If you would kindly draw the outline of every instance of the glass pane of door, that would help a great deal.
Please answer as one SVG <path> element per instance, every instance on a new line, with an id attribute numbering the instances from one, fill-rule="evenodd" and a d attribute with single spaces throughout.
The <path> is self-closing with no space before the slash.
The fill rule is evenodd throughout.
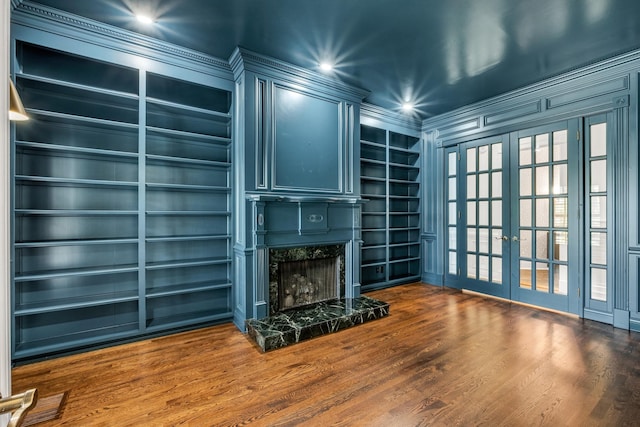
<path id="1" fill-rule="evenodd" d="M 458 154 L 456 148 L 445 152 L 446 193 L 446 252 L 446 271 L 448 275 L 454 276 L 458 276 L 458 263 L 457 259 L 458 255 L 458 243 L 457 229 L 458 219 L 457 196 L 458 192 L 457 177 L 457 158 Z"/>
<path id="2" fill-rule="evenodd" d="M 610 311 L 611 307 L 610 295 L 609 264 L 609 252 L 610 238 L 609 234 L 610 222 L 609 207 L 611 202 L 609 193 L 608 164 L 607 124 L 605 115 L 589 117 L 586 121 L 585 162 L 585 176 L 586 236 L 587 247 L 585 253 L 587 261 L 586 276 L 586 292 L 587 300 L 585 305 L 587 308 Z"/>

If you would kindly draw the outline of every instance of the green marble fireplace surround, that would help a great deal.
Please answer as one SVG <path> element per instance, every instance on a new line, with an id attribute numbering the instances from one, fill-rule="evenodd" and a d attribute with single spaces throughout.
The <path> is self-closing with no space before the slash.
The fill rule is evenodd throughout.
<path id="1" fill-rule="evenodd" d="M 343 298 L 345 291 L 345 245 L 333 245 L 309 246 L 289 248 L 270 248 L 268 256 L 269 262 L 269 314 L 273 315 L 284 309 L 291 309 L 331 299 Z"/>

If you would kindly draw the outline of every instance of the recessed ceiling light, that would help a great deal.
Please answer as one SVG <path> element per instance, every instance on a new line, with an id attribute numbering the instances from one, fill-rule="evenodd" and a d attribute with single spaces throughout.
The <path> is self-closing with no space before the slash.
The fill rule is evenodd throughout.
<path id="1" fill-rule="evenodd" d="M 414 107 L 414 105 L 413 104 L 409 102 L 406 102 L 402 104 L 402 110 L 406 112 L 410 112 L 413 111 Z"/>
<path id="2" fill-rule="evenodd" d="M 141 23 L 146 25 L 150 25 L 154 23 L 154 21 L 150 16 L 141 14 L 136 14 L 136 17 L 137 21 Z"/>
<path id="3" fill-rule="evenodd" d="M 321 62 L 320 64 L 320 68 L 321 70 L 326 72 L 331 71 L 333 70 L 333 66 L 331 63 L 327 62 Z"/>

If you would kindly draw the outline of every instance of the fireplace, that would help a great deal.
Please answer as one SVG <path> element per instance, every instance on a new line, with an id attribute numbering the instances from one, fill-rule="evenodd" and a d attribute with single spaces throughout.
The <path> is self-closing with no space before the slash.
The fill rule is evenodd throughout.
<path id="1" fill-rule="evenodd" d="M 306 196 L 301 198 L 267 195 L 254 195 L 249 200 L 253 221 L 250 229 L 253 246 L 244 250 L 236 249 L 236 280 L 246 286 L 237 288 L 234 321 L 238 327 L 244 326 L 250 339 L 263 351 L 273 350 L 384 317 L 389 313 L 390 304 L 360 295 L 359 273 L 360 241 L 360 206 L 358 200 Z"/>
<path id="2" fill-rule="evenodd" d="M 270 248 L 269 253 L 269 287 L 270 315 L 286 310 L 344 297 L 345 281 L 345 244 L 339 245 L 310 246 L 290 248 Z"/>

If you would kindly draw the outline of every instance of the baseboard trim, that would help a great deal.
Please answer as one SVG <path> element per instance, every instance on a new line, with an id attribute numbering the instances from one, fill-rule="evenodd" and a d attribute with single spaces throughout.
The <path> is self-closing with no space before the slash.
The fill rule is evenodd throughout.
<path id="1" fill-rule="evenodd" d="M 634 319 L 630 319 L 630 326 L 629 330 L 637 332 L 640 332 L 640 320 Z"/>
<path id="2" fill-rule="evenodd" d="M 462 293 L 480 297 L 493 299 L 504 302 L 518 305 L 539 310 L 553 313 L 562 315 L 576 320 L 581 318 L 576 314 L 570 313 L 535 305 L 517 301 L 482 293 L 465 289 L 463 288 Z"/>
<path id="3" fill-rule="evenodd" d="M 612 325 L 614 320 L 613 314 L 600 312 L 585 308 L 584 311 L 584 318 L 587 319 L 596 321 Z"/>
<path id="4" fill-rule="evenodd" d="M 443 275 L 431 273 L 423 273 L 421 277 L 421 281 L 425 283 L 429 283 L 438 286 L 442 287 L 444 282 L 443 277 Z"/>

